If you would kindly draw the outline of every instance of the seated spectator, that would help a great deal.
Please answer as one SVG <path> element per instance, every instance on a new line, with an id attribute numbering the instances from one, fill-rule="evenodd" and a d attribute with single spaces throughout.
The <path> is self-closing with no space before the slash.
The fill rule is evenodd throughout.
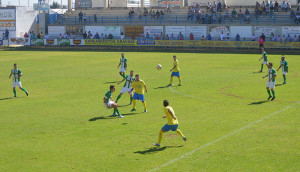
<path id="1" fill-rule="evenodd" d="M 286 42 L 291 42 L 292 40 L 292 38 L 289 33 L 288 36 L 286 38 Z"/>
<path id="2" fill-rule="evenodd" d="M 67 39 L 68 38 L 68 34 L 66 32 L 63 36 L 64 39 Z"/>
<path id="3" fill-rule="evenodd" d="M 241 9 L 239 9 L 238 16 L 240 20 L 243 16 L 243 13 Z"/>
<path id="4" fill-rule="evenodd" d="M 164 13 L 161 9 L 160 14 L 160 16 L 164 16 Z"/>
<path id="5" fill-rule="evenodd" d="M 291 19 L 292 18 L 295 18 L 296 15 L 293 9 L 291 9 L 290 14 Z"/>
<path id="6" fill-rule="evenodd" d="M 270 11 L 273 11 L 274 9 L 274 5 L 272 1 L 273 0 L 271 0 L 269 5 L 270 7 Z"/>
<path id="7" fill-rule="evenodd" d="M 287 5 L 285 1 L 283 1 L 281 5 L 282 12 L 285 12 L 283 11 L 287 12 Z"/>
<path id="8" fill-rule="evenodd" d="M 166 38 L 166 40 L 169 40 L 170 39 L 167 33 Z"/>
<path id="9" fill-rule="evenodd" d="M 83 34 L 83 39 L 87 39 L 87 35 L 86 30 Z"/>
<path id="10" fill-rule="evenodd" d="M 282 42 L 286 42 L 286 38 L 284 34 L 281 40 Z"/>
<path id="11" fill-rule="evenodd" d="M 108 35 L 108 39 L 113 39 L 113 35 L 111 33 Z"/>
<path id="12" fill-rule="evenodd" d="M 100 39 L 100 36 L 97 31 L 93 38 L 94 39 Z"/>
<path id="13" fill-rule="evenodd" d="M 49 35 L 47 33 L 44 35 L 44 39 L 49 39 Z"/>
<path id="14" fill-rule="evenodd" d="M 44 36 L 43 32 L 41 32 L 40 37 L 42 40 L 44 37 Z"/>
<path id="15" fill-rule="evenodd" d="M 252 34 L 251 39 L 251 41 L 256 41 L 256 37 L 255 34 Z"/>
<path id="16" fill-rule="evenodd" d="M 250 21 L 250 10 L 249 12 L 248 7 L 245 12 L 245 21 L 248 22 Z"/>
<path id="17" fill-rule="evenodd" d="M 275 12 L 278 12 L 279 6 L 279 4 L 276 0 L 275 3 L 274 8 Z"/>
<path id="18" fill-rule="evenodd" d="M 210 34 L 210 32 L 207 37 L 207 40 L 212 40 L 212 38 Z"/>
<path id="19" fill-rule="evenodd" d="M 150 13 L 148 11 L 147 8 L 144 8 L 144 12 L 143 15 L 146 16 Z"/>
<path id="20" fill-rule="evenodd" d="M 159 40 L 160 38 L 158 34 L 156 35 L 155 36 L 155 40 Z"/>
<path id="21" fill-rule="evenodd" d="M 173 32 L 170 37 L 170 40 L 175 40 L 175 38 L 173 34 Z"/>
<path id="22" fill-rule="evenodd" d="M 240 36 L 237 32 L 236 39 L 236 41 L 240 41 Z"/>
<path id="23" fill-rule="evenodd" d="M 225 37 L 224 33 L 222 32 L 220 35 L 220 40 L 223 41 Z"/>
<path id="24" fill-rule="evenodd" d="M 89 31 L 87 35 L 87 39 L 92 39 L 92 35 L 93 36 L 91 32 Z"/>
<path id="25" fill-rule="evenodd" d="M 231 14 L 233 19 L 237 18 L 237 13 L 235 9 L 236 8 L 234 8 Z"/>
<path id="26" fill-rule="evenodd" d="M 226 9 L 224 17 L 224 19 L 228 19 L 229 17 L 229 13 L 228 9 Z"/>
<path id="27" fill-rule="evenodd" d="M 270 5 L 268 1 L 267 2 L 265 8 L 266 15 L 267 14 L 271 13 L 270 12 Z"/>
<path id="28" fill-rule="evenodd" d="M 262 33 L 261 37 L 264 41 L 265 43 L 266 39 L 266 35 L 265 37 L 264 33 Z"/>
<path id="29" fill-rule="evenodd" d="M 160 13 L 157 9 L 156 15 L 155 15 L 158 20 L 160 17 Z"/>
<path id="30" fill-rule="evenodd" d="M 272 41 L 275 36 L 276 35 L 272 32 L 270 35 L 270 41 Z"/>
<path id="31" fill-rule="evenodd" d="M 264 0 L 263 3 L 261 5 L 262 12 L 265 12 L 266 10 L 266 6 Z"/>
<path id="32" fill-rule="evenodd" d="M 184 37 L 182 33 L 180 32 L 177 37 L 178 40 L 184 40 Z"/>
<path id="33" fill-rule="evenodd" d="M 194 36 L 191 32 L 190 35 L 190 40 L 194 40 Z"/>
<path id="34" fill-rule="evenodd" d="M 124 38 L 124 34 L 125 33 L 121 32 L 120 39 L 123 40 Z"/>
<path id="35" fill-rule="evenodd" d="M 293 43 L 294 42 L 298 42 L 298 40 L 297 35 L 294 35 Z"/>
<path id="36" fill-rule="evenodd" d="M 228 32 L 226 36 L 225 35 L 225 40 L 228 41 L 230 41 L 230 36 Z"/>
<path id="37" fill-rule="evenodd" d="M 204 35 L 202 35 L 201 40 L 201 41 L 205 41 L 205 39 Z"/>
<path id="38" fill-rule="evenodd" d="M 220 1 L 219 1 L 217 5 L 217 12 L 222 12 L 222 5 Z"/>
<path id="39" fill-rule="evenodd" d="M 279 34 L 276 39 L 277 42 L 281 42 L 281 38 Z"/>
<path id="40" fill-rule="evenodd" d="M 146 40 L 150 40 L 150 36 L 148 32 L 146 34 Z"/>
<path id="41" fill-rule="evenodd" d="M 86 23 L 87 19 L 86 13 L 84 13 L 83 19 L 84 23 Z"/>
<path id="42" fill-rule="evenodd" d="M 25 32 L 24 37 L 24 38 L 28 38 L 30 36 L 26 33 L 28 32 Z"/>
<path id="43" fill-rule="evenodd" d="M 103 33 L 101 33 L 100 38 L 100 39 L 104 39 L 105 38 Z"/>

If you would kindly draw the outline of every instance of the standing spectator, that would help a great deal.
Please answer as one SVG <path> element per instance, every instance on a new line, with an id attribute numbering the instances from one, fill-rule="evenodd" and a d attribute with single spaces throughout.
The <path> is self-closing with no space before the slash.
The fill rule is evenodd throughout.
<path id="1" fill-rule="evenodd" d="M 92 35 L 93 36 L 91 32 L 89 31 L 87 35 L 87 39 L 92 39 Z"/>
<path id="2" fill-rule="evenodd" d="M 124 34 L 125 33 L 121 32 L 120 39 L 123 40 L 124 38 Z"/>
<path id="3" fill-rule="evenodd" d="M 177 38 L 179 40 L 184 40 L 184 37 L 181 32 L 180 32 Z"/>
<path id="4" fill-rule="evenodd" d="M 286 42 L 286 38 L 284 34 L 281 41 L 283 42 Z"/>
<path id="5" fill-rule="evenodd" d="M 83 34 L 83 39 L 87 39 L 87 35 L 86 30 Z"/>
<path id="6" fill-rule="evenodd" d="M 37 39 L 41 39 L 40 33 L 38 33 L 37 38 Z"/>
<path id="7" fill-rule="evenodd" d="M 82 23 L 83 14 L 81 10 L 78 15 L 79 17 L 79 24 L 83 24 Z"/>
<path id="8" fill-rule="evenodd" d="M 225 36 L 223 32 L 220 34 L 220 40 L 223 41 Z"/>
<path id="9" fill-rule="evenodd" d="M 30 36 L 26 33 L 28 32 L 25 32 L 24 37 L 24 38 L 28 38 Z"/>
<path id="10" fill-rule="evenodd" d="M 207 4 L 207 12 L 209 12 L 211 8 L 211 5 L 209 1 Z"/>
<path id="11" fill-rule="evenodd" d="M 113 39 L 113 35 L 111 33 L 108 35 L 108 39 Z"/>
<path id="12" fill-rule="evenodd" d="M 248 7 L 245 12 L 245 21 L 248 22 L 250 21 L 250 10 L 249 12 Z"/>
<path id="13" fill-rule="evenodd" d="M 275 36 L 273 32 L 270 34 L 270 41 L 272 41 Z"/>
<path id="14" fill-rule="evenodd" d="M 9 38 L 9 32 L 7 28 L 5 31 L 5 40 L 8 40 Z"/>
<path id="15" fill-rule="evenodd" d="M 99 39 L 100 37 L 97 31 L 93 38 L 94 39 Z"/>
<path id="16" fill-rule="evenodd" d="M 146 34 L 146 40 L 150 40 L 150 36 L 148 32 Z"/>
<path id="17" fill-rule="evenodd" d="M 292 41 L 292 37 L 290 35 L 289 33 L 286 39 L 286 42 L 291 42 Z"/>
<path id="18" fill-rule="evenodd" d="M 155 40 L 159 40 L 160 38 L 158 34 L 155 36 Z"/>
<path id="19" fill-rule="evenodd" d="M 274 9 L 274 5 L 272 1 L 272 0 L 270 2 L 270 6 L 269 4 L 270 8 L 270 10 L 273 11 Z"/>
<path id="20" fill-rule="evenodd" d="M 259 40 L 260 47 L 261 49 L 264 45 L 264 41 L 262 37 L 260 37 Z"/>
<path id="21" fill-rule="evenodd" d="M 256 41 L 256 37 L 254 33 L 253 33 L 251 37 L 251 41 Z"/>
<path id="22" fill-rule="evenodd" d="M 194 40 L 194 36 L 193 33 L 190 33 L 190 40 Z"/>
<path id="23" fill-rule="evenodd" d="M 169 40 L 170 39 L 167 33 L 166 38 L 166 40 Z"/>
<path id="24" fill-rule="evenodd" d="M 237 32 L 236 39 L 236 41 L 240 41 L 240 36 Z"/>
<path id="25" fill-rule="evenodd" d="M 173 34 L 173 32 L 170 37 L 170 40 L 175 40 L 175 38 Z"/>
<path id="26" fill-rule="evenodd" d="M 40 37 L 42 39 L 44 39 L 44 35 L 43 32 L 41 32 Z"/>
<path id="27" fill-rule="evenodd" d="M 263 3 L 261 5 L 262 11 L 265 12 L 266 10 L 266 6 L 264 0 Z"/>
<path id="28" fill-rule="evenodd" d="M 278 12 L 279 6 L 279 4 L 276 0 L 275 3 L 275 5 L 274 9 L 275 7 L 275 12 Z"/>
<path id="29" fill-rule="evenodd" d="M 281 38 L 279 34 L 276 39 L 277 42 L 281 42 Z"/>
<path id="30" fill-rule="evenodd" d="M 262 33 L 261 37 L 265 43 L 266 38 L 264 34 L 265 33 Z"/>
<path id="31" fill-rule="evenodd" d="M 97 25 L 97 16 L 98 15 L 94 14 L 94 21 Z"/>
<path id="32" fill-rule="evenodd" d="M 292 8 L 291 4 L 288 2 L 287 3 L 287 11 L 290 11 Z"/>
<path id="33" fill-rule="evenodd" d="M 237 10 L 236 12 L 235 7 L 232 12 L 232 18 L 235 19 L 237 18 Z"/>
<path id="34" fill-rule="evenodd" d="M 293 20 L 294 19 L 296 15 L 293 9 L 292 8 L 290 12 L 290 16 Z"/>
<path id="35" fill-rule="evenodd" d="M 222 12 L 222 5 L 220 1 L 219 1 L 217 5 L 217 12 Z"/>
<path id="36" fill-rule="evenodd" d="M 49 39 L 49 35 L 46 33 L 44 37 L 44 39 Z"/>

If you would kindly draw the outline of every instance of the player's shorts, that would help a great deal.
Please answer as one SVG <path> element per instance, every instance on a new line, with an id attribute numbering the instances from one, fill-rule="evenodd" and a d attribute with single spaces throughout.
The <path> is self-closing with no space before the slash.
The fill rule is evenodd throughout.
<path id="1" fill-rule="evenodd" d="M 137 93 L 134 93 L 133 99 L 143 101 L 145 101 L 145 96 Z"/>
<path id="2" fill-rule="evenodd" d="M 178 72 L 172 72 L 171 77 L 176 76 L 176 77 L 180 77 L 180 73 Z"/>
<path id="3" fill-rule="evenodd" d="M 125 87 L 123 87 L 120 93 L 124 94 L 125 93 L 127 92 L 132 95 L 133 93 L 132 91 L 131 93 L 131 88 Z"/>
<path id="4" fill-rule="evenodd" d="M 106 103 L 104 103 L 104 107 L 105 107 L 110 108 L 112 108 L 112 104 L 116 103 L 113 101 L 109 101 L 108 103 L 108 107 L 107 107 Z"/>
<path id="5" fill-rule="evenodd" d="M 14 89 L 17 85 L 20 89 L 22 87 L 21 82 L 13 82 L 13 87 Z"/>
<path id="6" fill-rule="evenodd" d="M 120 68 L 120 71 L 118 72 L 121 72 L 125 73 L 126 72 L 126 68 Z"/>
<path id="7" fill-rule="evenodd" d="M 268 64 L 268 61 L 263 61 L 262 64 Z"/>
<path id="8" fill-rule="evenodd" d="M 274 89 L 275 87 L 275 82 L 267 82 L 267 87 L 271 88 L 269 89 Z"/>
<path id="9" fill-rule="evenodd" d="M 174 125 L 169 125 L 167 124 L 163 126 L 161 130 L 162 130 L 166 132 L 172 130 L 172 131 L 176 131 L 178 128 L 178 124 Z"/>
<path id="10" fill-rule="evenodd" d="M 287 75 L 289 73 L 285 72 L 282 72 L 283 75 Z"/>

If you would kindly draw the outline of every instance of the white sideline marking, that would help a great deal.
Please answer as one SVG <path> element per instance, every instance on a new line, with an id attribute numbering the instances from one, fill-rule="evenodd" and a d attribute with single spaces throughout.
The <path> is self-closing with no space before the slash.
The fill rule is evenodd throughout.
<path id="1" fill-rule="evenodd" d="M 149 172 L 154 171 L 156 171 L 171 164 L 196 152 L 197 151 L 207 147 L 215 143 L 233 135 L 250 127 L 271 117 L 288 109 L 293 107 L 294 106 L 300 102 L 298 102 L 294 104 L 286 107 L 269 115 L 262 118 L 249 124 L 248 125 L 241 128 L 231 133 L 221 137 L 213 141 L 199 147 L 181 156 L 166 163 L 160 166 L 153 169 L 149 170 Z"/>

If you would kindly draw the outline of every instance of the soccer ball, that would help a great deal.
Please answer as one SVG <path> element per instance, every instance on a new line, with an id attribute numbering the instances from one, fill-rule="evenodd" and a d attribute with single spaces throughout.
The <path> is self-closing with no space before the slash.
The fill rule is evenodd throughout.
<path id="1" fill-rule="evenodd" d="M 156 66 L 157 70 L 161 70 L 162 66 L 159 64 Z"/>

